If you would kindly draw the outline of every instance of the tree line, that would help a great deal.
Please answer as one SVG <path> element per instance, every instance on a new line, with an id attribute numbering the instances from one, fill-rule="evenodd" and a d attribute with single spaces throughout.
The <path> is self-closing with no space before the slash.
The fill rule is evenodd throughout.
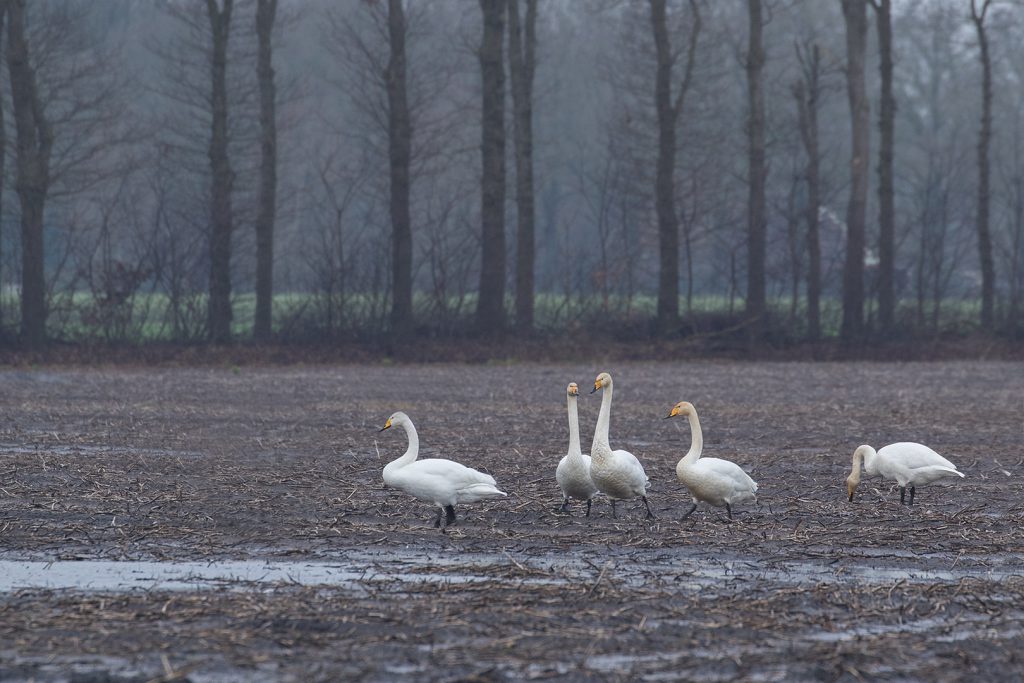
<path id="1" fill-rule="evenodd" d="M 54 338 L 159 339 L 212 342 L 381 335 L 400 341 L 424 334 L 521 332 L 614 320 L 638 334 L 679 335 L 704 324 L 743 331 L 750 339 L 838 337 L 847 342 L 942 332 L 944 310 L 966 329 L 1019 335 L 1024 284 L 1024 89 L 1019 7 L 985 0 L 795 2 L 678 0 L 541 0 L 289 2 L 278 0 L 109 0 L 0 0 L 0 208 L 0 336 L 35 348 Z"/>

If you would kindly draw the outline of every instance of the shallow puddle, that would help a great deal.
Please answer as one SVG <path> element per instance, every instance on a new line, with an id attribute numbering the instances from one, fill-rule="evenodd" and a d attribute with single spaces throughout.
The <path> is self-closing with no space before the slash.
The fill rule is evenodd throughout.
<path id="1" fill-rule="evenodd" d="M 383 565 L 340 565 L 336 563 L 269 561 L 178 562 L 85 560 L 79 561 L 32 561 L 0 560 L 0 593 L 28 589 L 64 589 L 101 592 L 119 592 L 135 590 L 198 591 L 214 589 L 280 585 L 319 586 L 358 590 L 372 584 L 390 583 L 409 584 L 461 584 L 494 581 L 494 576 L 454 571 L 411 571 L 407 568 Z M 517 584 L 560 583 L 556 577 L 521 578 Z"/>
<path id="2" fill-rule="evenodd" d="M 709 591 L 733 592 L 755 584 L 766 587 L 815 585 L 821 583 L 888 585 L 896 583 L 933 583 L 956 582 L 968 577 L 996 582 L 1018 574 L 1015 567 L 955 567 L 947 569 L 901 562 L 899 566 L 846 564 L 812 561 L 754 561 L 746 559 L 723 559 L 673 554 L 655 558 L 618 556 L 612 558 L 568 559 L 556 555 L 527 557 L 512 553 L 479 553 L 449 554 L 410 550 L 381 553 L 362 551 L 349 552 L 344 559 L 312 561 L 267 560 L 164 561 L 63 560 L 59 561 L 0 559 L 0 593 L 24 589 L 68 589 L 86 591 L 110 591 L 149 590 L 194 591 L 229 588 L 269 587 L 275 585 L 318 586 L 348 590 L 401 590 L 413 584 L 450 584 L 493 583 L 511 587 L 534 585 L 591 585 L 605 581 L 638 590 Z"/>
<path id="3" fill-rule="evenodd" d="M 28 447 L 18 444 L 0 443 L 0 457 L 18 455 L 35 455 L 49 457 L 80 456 L 84 455 L 144 457 L 148 456 L 161 457 L 199 457 L 201 453 L 194 451 L 152 448 L 98 446 L 86 444 L 62 445 L 48 445 L 36 447 Z"/>

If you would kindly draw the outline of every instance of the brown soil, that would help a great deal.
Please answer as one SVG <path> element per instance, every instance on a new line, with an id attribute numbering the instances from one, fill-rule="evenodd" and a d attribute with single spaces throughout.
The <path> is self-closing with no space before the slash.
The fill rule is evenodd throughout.
<path id="1" fill-rule="evenodd" d="M 0 679 L 55 681 L 218 680 L 709 680 L 1012 679 L 1024 669 L 1024 450 L 1024 365 L 1004 362 L 878 363 L 744 363 L 714 362 L 380 366 L 8 370 L 0 373 L 0 560 L 232 560 L 318 561 L 362 571 L 358 579 L 332 585 L 238 584 L 216 590 L 111 592 L 36 588 L 0 593 Z M 578 381 L 585 449 L 601 401 L 585 392 L 601 369 L 616 377 L 611 442 L 638 455 L 652 481 L 650 498 L 658 520 L 645 523 L 641 503 L 620 504 L 617 521 L 600 498 L 590 519 L 562 513 L 553 469 L 566 448 L 565 384 Z M 433 509 L 381 484 L 380 468 L 406 448 L 403 433 L 376 433 L 395 409 L 407 411 L 419 427 L 423 456 L 447 456 L 494 474 L 508 499 L 464 506 L 446 535 L 431 527 Z M 678 399 L 693 401 L 701 415 L 707 454 L 738 461 L 759 483 L 759 505 L 737 506 L 735 521 L 705 504 L 683 522 L 690 499 L 673 472 L 690 439 L 686 423 L 661 419 Z M 915 507 L 900 506 L 898 491 L 887 482 L 867 480 L 852 504 L 842 486 L 856 445 L 924 441 L 957 463 L 966 479 L 918 489 Z"/>

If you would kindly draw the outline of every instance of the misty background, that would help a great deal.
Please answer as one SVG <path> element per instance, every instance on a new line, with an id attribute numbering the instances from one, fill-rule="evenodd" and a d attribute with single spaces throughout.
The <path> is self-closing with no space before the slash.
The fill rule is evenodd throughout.
<path id="1" fill-rule="evenodd" d="M 864 88 L 870 113 L 861 245 L 850 247 L 851 129 L 847 0 L 666 1 L 662 0 L 278 0 L 271 28 L 275 136 L 272 186 L 267 173 L 256 14 L 269 0 L 5 0 L 2 83 L 3 186 L 0 191 L 0 340 L 34 346 L 49 340 L 321 340 L 612 327 L 634 337 L 737 329 L 775 338 L 933 336 L 954 330 L 1020 334 L 1024 268 L 1024 54 L 1020 4 L 974 2 L 975 22 L 970 0 L 891 2 L 893 125 L 891 311 L 880 316 L 880 50 L 877 15 L 888 2 L 864 0 Z M 524 30 L 535 4 L 535 66 L 529 96 L 532 143 L 530 204 L 524 205 L 517 142 L 509 11 Z M 402 11 L 408 191 L 406 210 L 395 204 L 396 140 L 394 73 L 395 12 Z M 756 4 L 764 56 L 756 76 L 762 102 L 763 200 L 750 191 L 755 179 L 750 26 Z M 485 14 L 500 15 L 500 121 L 485 112 Z M 270 318 L 258 329 L 258 225 L 267 234 L 268 206 L 273 237 Z M 657 5 L 663 5 L 670 103 L 679 101 L 678 118 L 659 126 Z M 987 190 L 981 193 L 979 159 L 984 104 L 980 29 L 986 37 L 992 95 Z M 409 310 L 395 312 L 396 299 L 395 225 L 409 234 Z M 990 306 L 986 315 L 984 258 L 979 255 L 979 207 L 984 204 L 992 260 Z M 811 198 L 807 113 L 816 112 L 817 182 Z M 503 134 L 500 169 L 481 160 L 496 125 Z M 520 251 L 523 210 L 532 214 L 533 263 Z M 225 37 L 223 101 L 217 101 L 216 32 Z M 522 308 L 520 261 L 532 267 L 532 311 Z M 664 282 L 666 230 L 675 232 L 676 272 Z M 31 246 L 32 215 L 25 202 L 41 207 L 39 247 Z M 41 271 L 33 281 L 25 245 L 41 249 Z M 816 288 L 821 320 L 809 324 L 808 286 Z M 811 284 L 811 227 L 816 231 L 818 272 Z M 673 133 L 670 173 L 662 167 L 668 127 Z M 223 115 L 223 155 L 214 152 L 218 112 Z M 748 301 L 748 288 L 763 280 L 762 305 Z M 849 298 L 859 278 L 863 297 Z M 751 219 L 752 201 L 764 210 Z"/>

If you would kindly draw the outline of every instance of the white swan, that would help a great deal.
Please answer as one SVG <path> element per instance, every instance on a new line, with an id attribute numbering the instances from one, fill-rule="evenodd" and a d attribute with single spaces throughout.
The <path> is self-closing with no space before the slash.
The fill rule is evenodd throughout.
<path id="1" fill-rule="evenodd" d="M 445 530 L 446 526 L 456 521 L 454 505 L 486 499 L 503 497 L 507 495 L 496 487 L 496 480 L 489 475 L 450 460 L 433 458 L 417 461 L 419 446 L 418 435 L 409 417 L 404 412 L 395 412 L 386 422 L 381 432 L 395 426 L 404 427 L 409 440 L 409 446 L 404 455 L 386 465 L 383 470 L 383 479 L 387 485 L 401 490 L 420 500 L 437 505 L 439 509 L 434 526 Z"/>
<path id="2" fill-rule="evenodd" d="M 726 507 L 729 518 L 732 519 L 731 504 L 739 502 L 756 501 L 757 483 L 738 465 L 730 461 L 717 458 L 702 458 L 703 438 L 698 416 L 694 407 L 688 402 L 678 402 L 665 419 L 687 415 L 691 430 L 691 446 L 687 454 L 677 463 L 676 472 L 678 478 L 690 491 L 693 502 L 691 509 L 681 518 L 684 519 L 694 512 L 700 500 L 718 507 Z"/>
<path id="3" fill-rule="evenodd" d="M 901 504 L 905 504 L 906 488 L 910 486 L 910 498 L 909 505 L 913 505 L 916 486 L 927 484 L 946 477 L 962 477 L 966 476 L 957 470 L 955 465 L 928 447 L 915 442 L 897 442 L 884 447 L 877 451 L 869 445 L 861 445 L 853 453 L 852 470 L 846 481 L 848 496 L 851 503 L 854 499 L 854 495 L 861 478 L 860 474 L 862 460 L 867 477 L 881 476 L 885 479 L 896 481 L 900 486 Z"/>
<path id="4" fill-rule="evenodd" d="M 586 516 L 590 517 L 592 498 L 598 491 L 590 476 L 591 456 L 582 453 L 580 443 L 577 403 L 578 388 L 576 383 L 570 383 L 567 388 L 567 403 L 569 426 L 569 446 L 567 455 L 562 457 L 556 469 L 556 478 L 563 495 L 563 503 L 560 510 L 567 512 L 571 497 L 587 502 Z"/>
<path id="5" fill-rule="evenodd" d="M 591 450 L 591 478 L 599 491 L 606 494 L 611 500 L 614 519 L 616 515 L 616 500 L 641 497 L 647 511 L 646 519 L 651 519 L 655 517 L 650 509 L 645 490 L 649 485 L 649 480 L 642 465 L 634 455 L 624 450 L 611 450 L 609 443 L 609 432 L 610 410 L 613 392 L 612 377 L 607 373 L 602 373 L 596 377 L 594 388 L 591 393 L 604 389 L 604 393 Z"/>

